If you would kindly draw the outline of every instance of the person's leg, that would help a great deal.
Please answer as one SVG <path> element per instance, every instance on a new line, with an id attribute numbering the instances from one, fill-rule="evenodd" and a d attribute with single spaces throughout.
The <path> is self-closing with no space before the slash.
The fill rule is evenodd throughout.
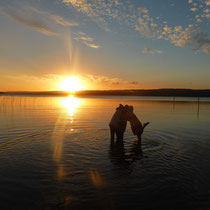
<path id="1" fill-rule="evenodd" d="M 114 143 L 115 135 L 115 130 L 114 129 L 110 127 L 110 131 L 111 139 L 110 138 L 111 143 Z"/>
<path id="2" fill-rule="evenodd" d="M 122 130 L 119 129 L 116 131 L 117 141 L 122 141 L 123 139 L 123 135 Z"/>

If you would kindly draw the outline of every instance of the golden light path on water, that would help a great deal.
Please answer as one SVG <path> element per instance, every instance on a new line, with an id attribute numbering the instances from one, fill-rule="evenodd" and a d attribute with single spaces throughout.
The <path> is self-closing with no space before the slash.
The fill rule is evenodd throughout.
<path id="1" fill-rule="evenodd" d="M 65 107 L 69 115 L 69 116 L 73 118 L 74 113 L 76 110 L 76 108 L 80 106 L 81 102 L 81 100 L 77 98 L 76 98 L 72 95 L 67 96 L 69 97 L 62 98 L 61 102 L 63 106 L 64 107 Z"/>
<path id="2" fill-rule="evenodd" d="M 65 167 L 62 162 L 63 144 L 64 133 L 66 125 L 67 124 L 69 124 L 69 121 L 73 126 L 73 122 L 74 118 L 73 118 L 77 108 L 81 105 L 81 100 L 77 98 L 76 99 L 73 95 L 69 95 L 68 97 L 61 98 L 60 102 L 59 100 L 59 104 L 61 107 L 62 112 L 61 114 L 58 118 L 55 124 L 52 136 L 53 155 L 53 159 L 57 165 L 57 169 L 56 174 L 57 179 L 62 182 L 66 175 L 65 171 Z M 70 131 L 72 132 L 75 130 L 71 126 Z M 69 120 L 63 120 L 67 117 L 66 116 L 70 117 Z"/>

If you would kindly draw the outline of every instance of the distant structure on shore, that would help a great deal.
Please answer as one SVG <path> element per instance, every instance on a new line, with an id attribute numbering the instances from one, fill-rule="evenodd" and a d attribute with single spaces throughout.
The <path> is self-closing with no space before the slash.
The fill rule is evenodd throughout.
<path id="1" fill-rule="evenodd" d="M 74 92 L 74 95 L 79 96 L 91 96 L 89 95 L 95 96 L 99 95 L 106 96 L 162 96 L 183 97 L 210 97 L 210 89 L 194 90 L 196 89 L 132 89 L 128 90 L 90 90 L 78 91 Z M 63 91 L 32 91 L 34 92 L 26 91 L 11 91 L 7 92 L 0 92 L 0 95 L 42 95 L 61 96 L 65 96 L 70 94 L 69 92 Z"/>

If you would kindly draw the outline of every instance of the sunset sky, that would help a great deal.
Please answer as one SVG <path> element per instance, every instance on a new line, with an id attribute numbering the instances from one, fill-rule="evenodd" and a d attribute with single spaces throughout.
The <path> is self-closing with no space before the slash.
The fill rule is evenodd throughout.
<path id="1" fill-rule="evenodd" d="M 210 0 L 24 0 L 5 0 L 0 2 L 0 91 L 19 91 L 60 90 L 65 77 L 74 76 L 79 79 L 85 89 L 168 88 L 185 88 L 204 89 L 210 88 Z"/>

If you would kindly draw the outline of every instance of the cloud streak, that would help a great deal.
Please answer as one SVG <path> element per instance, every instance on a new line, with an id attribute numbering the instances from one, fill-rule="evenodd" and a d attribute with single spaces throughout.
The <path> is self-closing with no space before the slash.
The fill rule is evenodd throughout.
<path id="1" fill-rule="evenodd" d="M 61 26 L 65 27 L 68 26 L 72 27 L 74 26 L 78 26 L 79 24 L 73 21 L 66 20 L 66 19 L 58 15 L 56 15 L 46 11 L 39 10 L 33 7 L 25 7 L 24 6 L 23 11 L 15 10 L 13 9 L 1 8 L 2 11 L 10 17 L 17 22 L 22 24 L 35 30 L 46 35 L 50 36 L 54 35 L 58 35 L 58 33 L 47 25 L 46 22 L 55 24 Z M 34 20 L 35 18 L 36 16 L 36 20 Z M 24 18 L 23 16 L 24 13 Z"/>
<path id="2" fill-rule="evenodd" d="M 162 50 L 158 50 L 146 47 L 141 51 L 141 53 L 146 54 L 163 54 L 163 51 Z"/>
<path id="3" fill-rule="evenodd" d="M 117 77 L 113 78 L 113 77 L 111 78 L 107 76 L 101 76 L 97 75 L 87 74 L 88 75 L 83 75 L 83 80 L 85 80 L 88 84 L 92 84 L 94 87 L 94 85 L 100 87 L 110 87 L 107 89 L 123 89 L 120 87 L 127 88 L 139 88 L 140 85 L 138 81 L 130 81 L 118 78 Z"/>
<path id="4" fill-rule="evenodd" d="M 34 29 L 35 30 L 42 33 L 46 35 L 57 35 L 57 33 L 44 24 L 37 21 L 26 19 L 14 14 L 12 14 L 8 12 L 6 13 L 14 20 L 24 25 Z"/>
<path id="5" fill-rule="evenodd" d="M 43 15 L 44 17 L 52 21 L 57 24 L 64 26 L 77 26 L 80 24 L 74 21 L 67 20 L 64 18 L 58 15 L 56 15 L 46 11 L 42 11 L 37 9 L 33 7 L 29 7 L 25 8 L 28 9 L 34 11 L 35 13 Z"/>
<path id="6" fill-rule="evenodd" d="M 82 32 L 78 32 L 80 33 L 74 33 L 76 37 L 74 39 L 78 41 L 80 41 L 87 46 L 95 49 L 101 48 L 101 46 L 97 44 L 94 43 L 94 39 L 92 37 L 86 36 L 86 34 Z"/>
<path id="7" fill-rule="evenodd" d="M 88 42 L 84 41 L 84 44 L 89 47 L 96 49 L 100 48 L 102 46 Z"/>

